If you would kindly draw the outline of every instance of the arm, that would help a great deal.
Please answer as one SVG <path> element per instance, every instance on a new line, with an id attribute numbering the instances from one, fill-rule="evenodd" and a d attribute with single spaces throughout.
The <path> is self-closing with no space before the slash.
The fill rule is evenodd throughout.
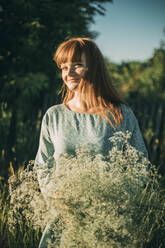
<path id="1" fill-rule="evenodd" d="M 37 171 L 37 174 L 40 188 L 42 193 L 46 196 L 54 197 L 53 196 L 55 191 L 53 177 L 53 173 L 55 169 L 55 160 L 53 156 L 55 151 L 53 143 L 52 143 L 49 131 L 49 118 L 48 114 L 45 114 L 42 121 L 40 136 L 39 146 L 37 154 L 35 160 L 35 167 Z"/>

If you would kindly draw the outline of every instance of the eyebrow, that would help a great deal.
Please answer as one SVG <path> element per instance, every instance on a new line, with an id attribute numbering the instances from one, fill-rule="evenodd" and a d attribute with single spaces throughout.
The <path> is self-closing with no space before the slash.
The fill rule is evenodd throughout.
<path id="1" fill-rule="evenodd" d="M 83 62 L 81 61 L 75 61 L 77 62 L 73 62 L 69 63 L 71 62 L 61 63 L 61 67 L 63 65 L 71 64 L 75 64 L 80 63 L 78 64 L 83 64 Z"/>

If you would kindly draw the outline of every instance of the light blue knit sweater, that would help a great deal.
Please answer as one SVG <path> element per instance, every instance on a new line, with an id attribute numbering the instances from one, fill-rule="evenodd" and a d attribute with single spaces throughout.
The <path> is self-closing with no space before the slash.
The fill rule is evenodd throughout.
<path id="1" fill-rule="evenodd" d="M 39 147 L 35 161 L 35 165 L 37 169 L 40 188 L 42 193 L 47 195 L 52 196 L 55 191 L 51 177 L 52 172 L 51 171 L 55 165 L 56 161 L 56 170 L 58 174 L 58 159 L 61 154 L 68 153 L 74 155 L 76 148 L 82 145 L 87 144 L 91 150 L 97 150 L 97 152 L 106 155 L 112 147 L 112 145 L 109 140 L 116 132 L 120 131 L 125 132 L 128 130 L 132 135 L 130 141 L 131 145 L 135 147 L 138 150 L 144 153 L 144 156 L 147 157 L 147 152 L 139 127 L 137 120 L 134 114 L 130 108 L 123 104 L 121 104 L 123 116 L 123 120 L 121 121 L 121 125 L 114 130 L 110 125 L 103 117 L 99 121 L 97 114 L 90 114 L 74 112 L 70 110 L 63 104 L 59 104 L 51 107 L 47 111 L 43 118 L 42 122 L 40 138 Z M 110 117 L 112 121 L 113 122 L 112 116 Z"/>

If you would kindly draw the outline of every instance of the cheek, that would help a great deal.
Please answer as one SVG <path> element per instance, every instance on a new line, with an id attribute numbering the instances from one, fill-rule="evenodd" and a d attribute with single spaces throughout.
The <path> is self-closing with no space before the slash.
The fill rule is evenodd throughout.
<path id="1" fill-rule="evenodd" d="M 66 77 L 64 72 L 63 74 L 62 72 L 61 76 L 63 80 L 65 80 L 65 76 Z"/>

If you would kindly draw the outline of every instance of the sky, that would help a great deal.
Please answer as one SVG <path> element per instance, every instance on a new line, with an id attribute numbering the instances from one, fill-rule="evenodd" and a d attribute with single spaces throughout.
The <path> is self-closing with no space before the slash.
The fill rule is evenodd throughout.
<path id="1" fill-rule="evenodd" d="M 123 61 L 144 61 L 152 57 L 155 48 L 159 48 L 161 39 L 165 41 L 165 34 L 163 31 L 165 27 L 165 0 L 113 0 L 113 3 L 107 3 L 102 5 L 106 10 L 105 16 L 101 16 L 97 14 L 94 19 L 96 24 L 90 24 L 90 30 L 99 32 L 99 36 L 94 40 L 104 55 L 111 61 L 116 63 L 120 63 Z"/>

